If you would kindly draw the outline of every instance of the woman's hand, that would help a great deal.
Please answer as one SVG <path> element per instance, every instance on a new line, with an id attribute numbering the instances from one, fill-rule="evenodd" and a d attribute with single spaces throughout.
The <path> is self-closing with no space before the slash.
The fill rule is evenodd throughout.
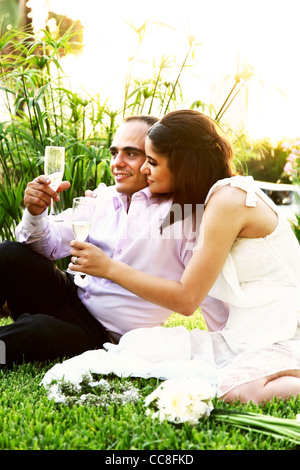
<path id="1" fill-rule="evenodd" d="M 102 191 L 107 188 L 106 184 L 104 183 L 100 183 L 96 189 L 92 191 L 93 190 L 86 190 L 85 193 L 85 197 L 88 197 L 97 198 L 98 194 L 101 194 L 101 190 Z"/>
<path id="2" fill-rule="evenodd" d="M 108 272 L 109 267 L 112 261 L 101 249 L 92 244 L 85 242 L 81 242 L 76 240 L 72 240 L 70 244 L 71 245 L 71 249 L 70 253 L 72 257 L 69 266 L 70 269 L 75 272 L 77 271 L 92 275 L 98 277 L 105 277 Z"/>

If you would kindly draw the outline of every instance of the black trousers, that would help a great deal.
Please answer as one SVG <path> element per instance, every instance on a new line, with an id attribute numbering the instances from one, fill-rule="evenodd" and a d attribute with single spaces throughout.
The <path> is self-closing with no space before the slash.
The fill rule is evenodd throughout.
<path id="1" fill-rule="evenodd" d="M 43 256 L 33 251 L 30 247 L 17 242 L 10 242 L 6 241 L 0 244 L 0 307 L 6 302 L 10 310 L 14 323 L 0 327 L 0 340 L 4 342 L 6 354 L 6 364 L 17 363 L 24 361 L 44 361 L 77 355 L 87 350 L 102 348 L 103 343 L 110 341 L 109 336 L 105 329 L 88 311 L 77 296 L 77 288 L 73 281 L 73 276 L 61 271 L 55 264 Z"/>

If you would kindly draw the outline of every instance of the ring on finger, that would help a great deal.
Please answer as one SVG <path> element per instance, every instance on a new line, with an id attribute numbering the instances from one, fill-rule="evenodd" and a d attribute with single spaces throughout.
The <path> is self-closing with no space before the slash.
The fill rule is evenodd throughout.
<path id="1" fill-rule="evenodd" d="M 73 264 L 76 265 L 78 264 L 78 259 L 79 258 L 75 257 L 73 259 Z"/>

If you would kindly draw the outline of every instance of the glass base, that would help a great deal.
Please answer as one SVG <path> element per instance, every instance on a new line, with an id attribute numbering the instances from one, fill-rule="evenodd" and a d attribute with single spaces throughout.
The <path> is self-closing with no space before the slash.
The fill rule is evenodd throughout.
<path id="1" fill-rule="evenodd" d="M 47 216 L 47 219 L 52 221 L 55 222 L 63 222 L 63 219 L 58 216 L 60 215 L 53 215 L 51 214 Z"/>
<path id="2" fill-rule="evenodd" d="M 76 271 L 73 271 L 69 268 L 67 268 L 66 271 L 67 272 L 70 274 L 75 276 L 76 275 L 85 276 L 88 274 Z"/>

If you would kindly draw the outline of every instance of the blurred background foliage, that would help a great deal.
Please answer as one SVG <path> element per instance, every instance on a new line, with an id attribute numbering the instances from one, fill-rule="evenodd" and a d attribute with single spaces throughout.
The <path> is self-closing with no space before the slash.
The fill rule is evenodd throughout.
<path id="1" fill-rule="evenodd" d="M 174 77 L 170 78 L 170 71 L 173 59 L 162 56 L 160 65 L 153 65 L 153 75 L 145 81 L 132 76 L 132 65 L 136 57 L 133 53 L 124 85 L 124 99 L 118 109 L 109 109 L 99 96 L 80 95 L 72 91 L 61 64 L 61 58 L 66 55 L 80 53 L 82 46 L 82 26 L 80 22 L 50 12 L 46 28 L 37 36 L 33 33 L 29 8 L 24 0 L 0 0 L 0 95 L 2 111 L 0 117 L 0 239 L 14 239 L 14 231 L 22 216 L 24 191 L 28 182 L 43 172 L 44 149 L 46 145 L 57 145 L 66 147 L 66 165 L 64 179 L 71 181 L 71 189 L 61 194 L 61 201 L 55 205 L 57 211 L 70 207 L 73 197 L 83 194 L 86 189 L 93 189 L 101 182 L 113 184 L 109 169 L 110 157 L 109 147 L 115 130 L 125 116 L 136 114 L 152 114 L 160 116 L 184 104 L 184 94 L 180 82 L 181 76 L 197 45 L 193 37 L 189 37 L 184 62 L 174 69 Z M 236 168 L 240 173 L 251 174 L 257 180 L 276 182 L 289 182 L 288 176 L 283 173 L 286 156 L 280 145 L 275 149 L 269 141 L 253 142 L 242 132 L 231 132 L 225 121 L 226 111 L 239 92 L 251 78 L 251 69 L 245 68 L 234 76 L 234 85 L 220 109 L 215 111 L 211 105 L 195 99 L 189 106 L 209 115 L 219 123 L 233 143 L 236 155 Z M 142 42 L 146 24 L 135 30 L 138 46 Z"/>

